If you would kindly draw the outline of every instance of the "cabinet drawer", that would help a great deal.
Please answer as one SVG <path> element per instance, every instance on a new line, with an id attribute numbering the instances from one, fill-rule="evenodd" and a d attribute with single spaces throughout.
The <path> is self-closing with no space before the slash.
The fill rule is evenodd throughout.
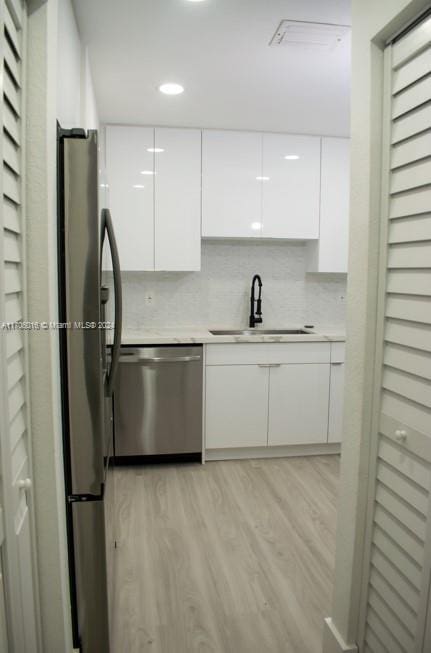
<path id="1" fill-rule="evenodd" d="M 267 346 L 267 363 L 293 364 L 300 363 L 330 363 L 330 343 L 324 342 L 292 342 L 290 343 L 269 343 Z"/>
<path id="2" fill-rule="evenodd" d="M 310 342 L 268 343 L 238 343 L 214 345 L 207 345 L 206 356 L 206 365 L 262 364 L 326 363 L 330 363 L 330 342 Z"/>
<path id="3" fill-rule="evenodd" d="M 343 363 L 345 360 L 345 342 L 332 342 L 331 345 L 331 363 Z"/>
<path id="4" fill-rule="evenodd" d="M 263 343 L 231 343 L 227 344 L 223 344 L 207 345 L 206 352 L 206 365 L 223 365 L 252 364 L 267 363 L 267 344 Z"/>

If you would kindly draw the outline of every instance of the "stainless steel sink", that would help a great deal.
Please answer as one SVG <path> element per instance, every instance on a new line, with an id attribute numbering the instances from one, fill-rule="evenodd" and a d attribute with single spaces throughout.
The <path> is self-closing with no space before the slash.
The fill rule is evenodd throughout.
<path id="1" fill-rule="evenodd" d="M 227 336 L 231 335 L 246 336 L 274 335 L 309 335 L 313 333 L 303 329 L 247 329 L 245 330 L 210 330 L 210 334 L 217 336 Z"/>

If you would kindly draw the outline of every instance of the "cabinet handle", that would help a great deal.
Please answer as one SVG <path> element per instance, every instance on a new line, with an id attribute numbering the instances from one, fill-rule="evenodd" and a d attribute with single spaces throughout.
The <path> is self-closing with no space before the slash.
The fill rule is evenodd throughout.
<path id="1" fill-rule="evenodd" d="M 258 364 L 258 367 L 263 368 L 273 368 L 280 367 L 281 365 L 281 363 L 274 363 L 270 364 Z"/>
<path id="2" fill-rule="evenodd" d="M 343 365 L 343 362 L 341 361 L 335 361 L 330 363 L 332 364 L 330 365 L 339 366 Z"/>

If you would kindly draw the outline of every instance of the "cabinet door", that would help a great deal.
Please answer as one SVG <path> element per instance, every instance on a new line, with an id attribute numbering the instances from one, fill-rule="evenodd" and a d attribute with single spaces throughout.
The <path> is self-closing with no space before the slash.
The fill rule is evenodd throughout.
<path id="1" fill-rule="evenodd" d="M 153 128 L 113 126 L 107 126 L 106 131 L 106 164 L 109 189 L 109 199 L 119 252 L 121 269 L 134 271 L 154 269 L 154 152 L 154 132 Z"/>
<path id="2" fill-rule="evenodd" d="M 269 377 L 268 368 L 254 365 L 206 366 L 206 448 L 227 448 L 261 446 L 267 446 L 268 389 Z"/>
<path id="3" fill-rule="evenodd" d="M 202 174 L 203 200 L 203 218 L 202 223 L 203 237 L 257 237 L 261 235 L 262 144 L 262 135 L 257 133 L 226 131 L 204 131 L 202 148 L 203 164 Z"/>
<path id="4" fill-rule="evenodd" d="M 319 239 L 320 164 L 320 137 L 273 134 L 263 134 L 263 217 L 263 236 L 274 238 L 301 239 Z"/>
<path id="5" fill-rule="evenodd" d="M 342 438 L 343 416 L 344 388 L 344 363 L 331 363 L 330 380 L 330 390 L 329 413 L 328 442 L 333 443 L 341 442 Z"/>
<path id="6" fill-rule="evenodd" d="M 155 153 L 155 270 L 189 271 L 200 270 L 201 250 L 201 131 L 192 129 L 155 128 L 155 147 L 164 151 Z"/>
<path id="7" fill-rule="evenodd" d="M 348 257 L 349 203 L 350 193 L 350 140 L 343 138 L 322 138 L 321 200 L 320 205 L 320 237 L 318 243 L 310 243 L 311 259 L 309 271 L 314 272 L 347 273 Z"/>
<path id="8" fill-rule="evenodd" d="M 269 418 L 269 426 L 268 445 L 292 445 L 327 442 L 328 424 L 329 376 L 329 364 L 290 364 L 270 368 Z"/>

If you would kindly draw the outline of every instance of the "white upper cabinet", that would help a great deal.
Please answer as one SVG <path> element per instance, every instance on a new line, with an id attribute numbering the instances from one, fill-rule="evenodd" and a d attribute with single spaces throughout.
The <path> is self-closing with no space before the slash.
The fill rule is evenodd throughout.
<path id="1" fill-rule="evenodd" d="M 204 130 L 203 134 L 202 151 L 202 189 L 203 193 L 202 234 L 204 238 L 219 237 L 226 238 L 245 237 L 249 238 L 261 236 L 261 218 L 262 134 L 247 132 Z"/>
<path id="2" fill-rule="evenodd" d="M 106 131 L 106 156 L 109 191 L 109 200 L 119 249 L 120 263 L 123 270 L 140 271 L 167 270 L 172 271 L 191 271 L 200 269 L 201 233 L 201 130 L 118 126 L 107 126 Z"/>
<path id="3" fill-rule="evenodd" d="M 320 237 L 318 242 L 308 244 L 309 252 L 309 262 L 308 271 L 313 272 L 347 273 L 348 265 L 348 248 L 350 177 L 350 139 L 341 138 L 323 137 L 322 143 L 320 227 Z"/>
<path id="4" fill-rule="evenodd" d="M 201 130 L 190 129 L 155 128 L 155 270 L 187 271 L 200 270 L 201 254 Z"/>
<path id="5" fill-rule="evenodd" d="M 154 128 L 107 126 L 106 131 L 106 165 L 109 188 L 109 202 L 114 224 L 119 253 L 121 268 L 130 271 L 154 269 L 154 155 Z"/>
<path id="6" fill-rule="evenodd" d="M 320 137 L 309 136 L 264 133 L 263 138 L 262 206 L 263 237 L 271 238 L 294 239 L 319 239 L 320 162 Z"/>
<path id="7" fill-rule="evenodd" d="M 219 237 L 223 238 L 242 237 L 258 237 L 288 239 L 315 239 L 319 237 L 320 157 L 320 137 L 228 131 L 203 131 L 203 237 Z"/>
<path id="8" fill-rule="evenodd" d="M 117 126 L 107 126 L 106 131 L 106 163 L 110 205 L 116 230 L 122 270 L 200 271 L 202 238 L 254 238 L 312 240 L 309 246 L 309 272 L 346 272 L 349 204 L 349 140 L 340 138 L 233 131 Z"/>

